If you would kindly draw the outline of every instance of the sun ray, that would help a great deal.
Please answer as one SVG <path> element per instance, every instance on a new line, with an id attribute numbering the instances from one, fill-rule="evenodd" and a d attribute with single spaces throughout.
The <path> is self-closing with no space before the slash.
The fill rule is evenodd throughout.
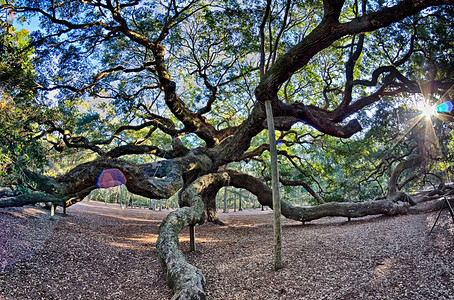
<path id="1" fill-rule="evenodd" d="M 391 151 L 401 142 L 404 137 L 408 135 L 413 128 L 424 118 L 424 115 L 420 114 L 418 114 L 418 115 L 412 118 L 408 121 L 409 125 L 407 128 L 399 138 L 392 148 L 391 146 L 390 152 Z"/>
<path id="2" fill-rule="evenodd" d="M 452 86 L 439 98 L 435 104 L 436 106 L 440 105 L 443 101 L 448 101 L 452 103 L 452 100 L 454 100 L 454 85 L 450 85 Z"/>
<path id="3" fill-rule="evenodd" d="M 428 152 L 429 156 L 434 159 L 441 159 L 443 157 L 439 140 L 436 134 L 432 120 L 436 118 L 442 121 L 448 120 L 452 121 L 454 120 L 454 116 L 450 119 L 451 113 L 453 110 L 454 106 L 451 99 L 454 99 L 454 85 L 451 86 L 442 96 L 437 99 L 433 96 L 433 87 L 428 80 L 428 82 L 418 82 L 422 96 L 415 95 L 409 98 L 411 105 L 420 113 L 408 120 L 408 126 L 391 149 L 391 151 L 422 121 L 424 121 L 424 146 Z"/>
<path id="4" fill-rule="evenodd" d="M 432 159 L 442 159 L 443 156 L 439 140 L 435 131 L 433 121 L 433 117 L 443 121 L 449 120 L 454 106 L 452 102 L 454 98 L 454 85 L 451 85 L 449 89 L 438 98 L 434 97 L 433 87 L 428 80 L 428 82 L 418 82 L 423 97 L 414 96 L 412 100 L 416 109 L 420 111 L 420 114 L 409 120 L 410 125 L 404 136 L 407 135 L 422 119 L 426 120 L 424 125 L 425 129 L 424 143 L 429 155 Z"/>
<path id="5" fill-rule="evenodd" d="M 424 143 L 426 148 L 429 153 L 429 156 L 434 159 L 441 159 L 442 157 L 441 147 L 438 138 L 435 133 L 434 126 L 431 119 L 426 118 L 425 131 L 425 138 Z"/>
<path id="6" fill-rule="evenodd" d="M 426 119 L 430 119 L 431 117 L 437 113 L 437 111 L 436 107 L 424 101 L 420 101 L 422 102 L 418 102 L 418 110 L 421 111 L 422 116 L 426 118 Z"/>

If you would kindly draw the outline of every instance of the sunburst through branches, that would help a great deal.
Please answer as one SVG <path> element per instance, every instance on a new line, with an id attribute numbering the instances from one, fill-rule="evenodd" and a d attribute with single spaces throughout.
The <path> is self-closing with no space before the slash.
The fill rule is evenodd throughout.
<path id="1" fill-rule="evenodd" d="M 431 158 L 438 159 L 442 158 L 441 148 L 439 142 L 439 140 L 435 132 L 433 122 L 435 118 L 442 121 L 452 118 L 451 112 L 452 112 L 454 106 L 450 98 L 450 95 L 454 94 L 454 86 L 451 86 L 443 95 L 438 98 L 431 92 L 431 88 L 429 84 L 419 83 L 421 94 L 416 94 L 410 97 L 412 106 L 419 112 L 416 116 L 409 120 L 409 127 L 404 133 L 404 137 L 408 135 L 418 124 L 424 128 L 424 146 L 427 153 Z"/>

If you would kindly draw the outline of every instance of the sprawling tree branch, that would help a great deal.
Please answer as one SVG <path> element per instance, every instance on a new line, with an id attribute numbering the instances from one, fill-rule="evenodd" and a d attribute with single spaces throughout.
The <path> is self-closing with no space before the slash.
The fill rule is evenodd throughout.
<path id="1" fill-rule="evenodd" d="M 28 205 L 33 205 L 40 202 L 45 203 L 50 202 L 56 205 L 65 206 L 65 200 L 48 194 L 40 193 L 33 193 L 29 194 L 7 197 L 0 197 L 0 208 L 13 207 L 18 207 Z"/>
<path id="2" fill-rule="evenodd" d="M 188 153 L 186 156 L 142 165 L 138 165 L 117 159 L 101 159 L 78 165 L 67 173 L 57 178 L 48 177 L 29 171 L 25 174 L 30 182 L 34 182 L 45 194 L 39 194 L 33 203 L 30 196 L 24 196 L 22 201 L 20 196 L 15 196 L 18 200 L 17 204 L 21 205 L 41 202 L 48 196 L 50 202 L 64 202 L 68 205 L 81 201 L 92 190 L 97 188 L 97 180 L 102 171 L 114 168 L 120 170 L 124 175 L 126 179 L 126 186 L 130 192 L 147 197 L 155 199 L 161 199 L 168 198 L 174 194 L 183 187 L 185 178 L 186 179 L 195 177 L 190 174 L 198 174 L 206 172 L 211 166 L 211 161 L 204 153 Z M 2 206 L 9 206 L 14 205 L 14 197 L 6 200 Z"/>
<path id="3" fill-rule="evenodd" d="M 267 100 L 278 101 L 276 96 L 282 84 L 286 82 L 292 74 L 304 67 L 313 56 L 322 50 L 328 47 L 335 41 L 346 35 L 352 35 L 375 30 L 386 26 L 392 23 L 399 21 L 420 11 L 427 7 L 438 5 L 450 4 L 448 0 L 419 1 L 415 0 L 409 0 L 400 2 L 393 7 L 383 8 L 378 11 L 369 13 L 356 18 L 352 21 L 345 23 L 339 23 L 337 19 L 344 1 L 324 1 L 325 9 L 325 17 L 317 27 L 300 42 L 279 58 L 272 67 L 268 70 L 255 91 L 256 97 L 258 101 L 265 101 Z M 353 134 L 360 129 L 359 124 L 353 123 L 346 127 L 346 130 L 332 130 L 332 120 L 318 120 L 312 116 L 315 115 L 303 105 L 299 105 L 294 108 L 298 110 L 295 114 L 312 126 L 324 132 L 338 136 Z M 336 123 L 340 121 L 336 119 Z"/>
<path id="4" fill-rule="evenodd" d="M 302 180 L 289 180 L 282 177 L 279 178 L 279 179 L 282 184 L 288 186 L 302 186 L 319 204 L 323 204 L 326 203 L 324 199 L 317 193 L 314 191 L 308 183 Z"/>
<path id="5" fill-rule="evenodd" d="M 259 36 L 249 45 L 256 48 L 242 59 L 257 62 L 260 75 L 255 92 L 255 103 L 248 115 L 238 119 L 239 126 L 217 129 L 208 118 L 219 92 L 220 81 L 213 84 L 204 66 L 199 65 L 198 73 L 209 93 L 207 104 L 198 108 L 187 100 L 184 89 L 171 73 L 173 66 L 165 46 L 172 47 L 175 40 L 167 41 L 171 30 L 185 28 L 184 22 L 210 5 L 195 0 L 186 2 L 170 1 L 166 4 L 155 4 L 166 11 L 143 19 L 148 22 L 153 17 L 155 22 L 149 26 L 162 26 L 147 33 L 146 25 L 139 25 L 131 20 L 129 8 L 140 3 L 136 1 L 124 3 L 109 0 L 105 2 L 84 1 L 75 5 L 76 9 L 97 8 L 100 15 L 88 13 L 76 21 L 66 20 L 58 10 L 65 7 L 65 2 L 58 8 L 34 2 L 34 7 L 14 7 L 8 4 L 1 7 L 22 12 L 38 13 L 58 28 L 48 28 L 50 38 L 70 39 L 69 44 L 89 43 L 93 37 L 95 46 L 104 41 L 106 50 L 118 39 L 125 43 L 133 43 L 141 54 L 138 60 L 144 60 L 131 67 L 125 62 L 135 55 L 126 55 L 93 76 L 86 86 L 78 89 L 68 83 L 58 85 L 77 93 L 94 92 L 90 96 L 99 94 L 94 90 L 100 81 L 118 72 L 122 74 L 139 72 L 152 68 L 152 75 L 146 83 L 147 89 L 157 84 L 162 93 L 151 95 L 157 98 L 163 96 L 162 106 L 166 106 L 164 115 L 171 113 L 172 117 L 157 117 L 142 103 L 149 116 L 141 118 L 144 122 L 123 125 L 116 129 L 113 134 L 102 140 L 93 141 L 84 136 L 74 137 L 61 126 L 51 124 L 51 129 L 59 133 L 66 146 L 89 149 L 99 154 L 100 158 L 78 166 L 59 178 L 50 178 L 26 171 L 28 179 L 36 183 L 46 194 L 24 195 L 2 198 L 0 206 L 21 205 L 44 201 L 68 205 L 79 201 L 96 187 L 97 179 L 102 170 L 116 168 L 125 175 L 128 191 L 151 198 L 168 198 L 181 189 L 180 204 L 185 207 L 172 213 L 162 222 L 157 247 L 166 277 L 176 293 L 175 298 L 194 299 L 205 297 L 203 274 L 186 262 L 178 246 L 178 234 L 183 227 L 214 217 L 202 215 L 214 204 L 217 191 L 228 182 L 234 187 L 247 189 L 258 197 L 261 204 L 271 206 L 271 191 L 262 181 L 251 176 L 223 168 L 231 162 L 255 157 L 267 149 L 267 144 L 248 152 L 252 141 L 266 126 L 263 102 L 272 101 L 277 129 L 290 130 L 296 123 L 304 123 L 325 134 L 346 139 L 361 130 L 360 122 L 347 119 L 382 97 L 408 92 L 421 92 L 415 83 L 396 69 L 406 56 L 391 66 L 377 67 L 370 80 L 354 79 L 355 69 L 365 43 L 365 33 L 377 30 L 417 13 L 428 7 L 451 4 L 452 0 L 402 0 L 391 6 L 368 12 L 365 7 L 349 21 L 342 21 L 345 0 L 324 0 L 320 24 L 293 31 L 283 54 L 278 57 L 278 43 L 283 40 L 291 13 L 292 1 L 288 0 L 278 14 L 284 14 L 280 27 L 273 28 L 273 1 L 269 0 L 259 16 Z M 325 104 L 322 108 L 306 103 L 320 103 L 319 99 L 298 102 L 288 98 L 284 104 L 279 93 L 294 74 L 303 71 L 311 59 L 341 39 L 349 36 L 354 36 L 345 67 L 344 91 L 336 90 L 340 105 L 330 107 L 327 94 L 333 84 L 330 76 L 325 82 Z M 408 212 L 408 204 L 387 200 L 359 203 L 327 203 L 314 207 L 298 207 L 282 202 L 282 214 L 291 219 L 304 222 L 327 216 L 361 217 L 370 214 L 384 214 L 391 215 Z M 155 145 L 137 141 L 111 149 L 103 149 L 117 137 L 129 131 L 149 129 L 146 141 L 157 128 L 174 139 L 173 150 L 166 151 Z M 165 159 L 154 163 L 139 165 L 117 159 L 123 155 L 152 153 Z M 420 163 L 421 157 L 397 164 L 391 177 L 389 193 L 394 193 L 400 175 L 403 171 Z M 206 144 L 199 148 L 188 149 L 176 138 L 186 133 L 194 133 Z M 377 87 L 376 91 L 354 100 L 355 88 Z M 139 85 L 141 77 L 126 92 L 137 96 L 142 90 Z M 281 180 L 287 184 L 304 186 L 310 193 L 310 186 L 302 181 Z M 96 59 L 87 54 L 93 52 L 93 45 L 86 45 L 86 59 Z M 120 51 L 115 51 L 114 55 L 107 55 L 98 61 L 120 57 Z M 52 46 L 65 48 L 67 41 L 58 41 Z M 236 74 L 252 74 L 252 67 Z M 267 41 L 271 47 L 267 55 L 265 47 Z M 85 31 L 100 32 L 84 36 Z M 234 94 L 237 87 L 233 87 L 227 91 Z M 125 80 L 120 76 L 114 80 L 127 81 L 131 76 Z M 209 58 L 210 63 L 222 58 Z M 299 40 L 294 46 L 289 45 L 295 40 Z M 239 92 L 237 98 L 245 97 Z M 269 33 L 266 41 L 265 30 Z M 273 29 L 277 35 L 273 38 Z"/>
<path id="6" fill-rule="evenodd" d="M 304 222 L 328 216 L 361 217 L 366 215 L 381 214 L 392 215 L 407 212 L 408 205 L 396 203 L 388 200 L 382 201 L 374 201 L 355 203 L 327 203 L 312 207 L 295 207 L 284 201 L 281 201 L 282 215 L 290 219 Z M 263 205 L 272 207 L 271 189 L 261 181 L 249 175 L 230 170 L 227 171 L 230 177 L 230 185 L 240 188 L 244 188 L 257 196 L 259 202 Z"/>

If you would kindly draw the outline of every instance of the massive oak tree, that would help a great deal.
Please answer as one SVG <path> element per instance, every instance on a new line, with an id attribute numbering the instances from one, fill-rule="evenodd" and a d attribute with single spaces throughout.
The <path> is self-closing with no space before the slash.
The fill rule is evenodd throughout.
<path id="1" fill-rule="evenodd" d="M 80 201 L 95 188 L 98 175 L 105 169 L 119 169 L 125 175 L 128 191 L 159 200 L 177 194 L 181 208 L 167 217 L 161 226 L 157 247 L 165 275 L 175 292 L 175 298 L 205 298 L 203 273 L 187 263 L 178 247 L 178 233 L 186 226 L 207 221 L 217 222 L 215 196 L 224 185 L 248 189 L 264 205 L 270 205 L 271 191 L 262 179 L 228 167 L 231 163 L 249 161 L 264 163 L 263 156 L 269 148 L 262 131 L 266 128 L 264 101 L 271 101 L 280 143 L 287 147 L 279 152 L 302 175 L 298 180 L 280 179 L 283 185 L 304 187 L 319 204 L 326 201 L 316 190 L 322 185 L 304 167 L 304 152 L 321 136 L 347 139 L 375 126 L 373 119 L 380 106 L 393 107 L 395 98 L 406 99 L 413 95 L 452 97 L 453 13 L 452 0 L 356 1 L 195 1 L 1 1 L 2 12 L 15 14 L 39 23 L 39 30 L 32 33 L 29 48 L 35 51 L 36 79 L 22 87 L 36 93 L 32 107 L 46 108 L 46 114 L 33 118 L 34 139 L 41 138 L 58 153 L 78 152 L 81 158 L 64 173 L 50 176 L 52 169 L 21 168 L 23 179 L 34 192 L 1 198 L 0 207 L 46 202 L 67 206 Z M 393 214 L 408 211 L 408 204 L 399 202 L 402 198 L 399 179 L 405 170 L 418 168 L 430 157 L 424 133 L 428 125 L 415 124 L 406 136 L 413 141 L 396 156 L 384 158 L 377 166 L 377 172 L 389 171 L 390 183 L 384 190 L 388 197 L 384 200 L 359 203 L 328 203 L 306 209 L 282 202 L 282 215 L 305 222 L 328 215 L 355 217 L 371 214 Z"/>

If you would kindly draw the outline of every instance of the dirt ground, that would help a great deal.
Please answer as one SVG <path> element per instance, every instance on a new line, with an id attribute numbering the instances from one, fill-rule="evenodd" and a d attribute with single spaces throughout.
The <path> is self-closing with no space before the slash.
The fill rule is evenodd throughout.
<path id="1" fill-rule="evenodd" d="M 454 299 L 454 225 L 447 211 L 443 212 L 432 234 L 428 235 L 438 213 L 389 217 L 378 216 L 355 219 L 349 222 L 344 218 L 325 218 L 304 224 L 283 218 L 283 247 L 284 267 L 276 272 L 273 268 L 273 241 L 272 212 L 257 209 L 218 215 L 230 226 L 205 225 L 196 227 L 197 251 L 189 252 L 189 233 L 185 229 L 180 235 L 180 247 L 190 262 L 205 274 L 207 281 L 205 289 L 211 299 Z M 68 215 L 49 219 L 49 212 L 36 207 L 0 209 L 0 300 L 33 299 L 169 299 L 173 296 L 163 278 L 155 247 L 159 224 L 169 211 L 160 212 L 143 209 L 121 209 L 117 206 L 91 202 L 81 202 L 67 209 Z"/>

